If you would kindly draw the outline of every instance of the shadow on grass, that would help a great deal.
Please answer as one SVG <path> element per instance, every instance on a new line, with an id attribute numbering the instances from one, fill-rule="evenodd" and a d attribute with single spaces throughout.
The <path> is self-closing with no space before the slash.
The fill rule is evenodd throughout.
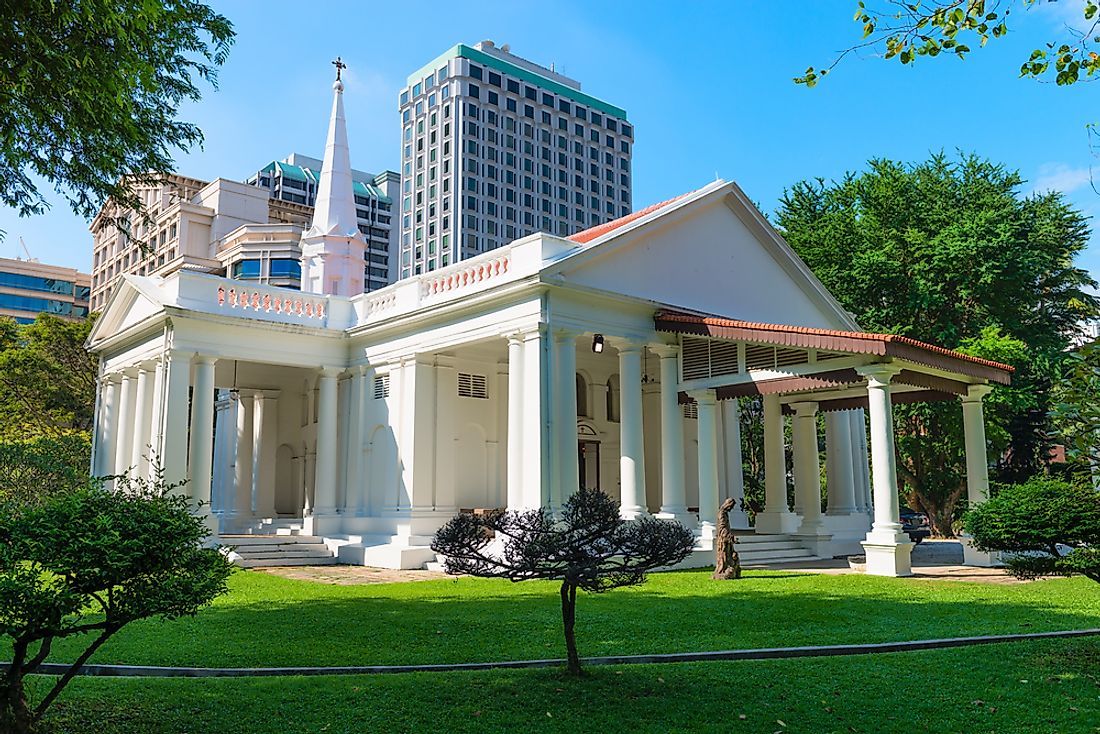
<path id="1" fill-rule="evenodd" d="M 121 632 L 91 660 L 98 663 L 242 667 L 449 663 L 563 657 L 563 645 L 556 583 L 529 582 L 521 584 L 465 578 L 412 584 L 336 586 L 241 574 L 230 596 L 193 618 L 167 622 L 152 621 L 135 624 Z M 582 595 L 578 602 L 578 645 L 582 656 L 661 653 L 821 644 L 865 643 L 1100 627 L 1100 594 L 1084 583 L 1064 580 L 1017 586 L 899 581 L 850 576 L 751 574 L 738 581 L 714 582 L 704 573 L 679 572 L 653 575 L 647 585 L 598 595 Z M 65 643 L 55 646 L 52 662 L 73 658 L 75 646 Z"/>

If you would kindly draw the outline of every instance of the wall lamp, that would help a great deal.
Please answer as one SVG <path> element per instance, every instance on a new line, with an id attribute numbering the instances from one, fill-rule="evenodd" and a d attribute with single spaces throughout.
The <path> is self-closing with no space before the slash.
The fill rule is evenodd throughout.
<path id="1" fill-rule="evenodd" d="M 604 352 L 604 336 L 598 333 L 594 335 L 592 343 L 592 351 L 598 354 Z"/>

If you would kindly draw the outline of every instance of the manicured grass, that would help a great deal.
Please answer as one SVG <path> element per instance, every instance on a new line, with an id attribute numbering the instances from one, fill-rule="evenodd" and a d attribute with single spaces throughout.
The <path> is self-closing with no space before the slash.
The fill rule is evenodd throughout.
<path id="1" fill-rule="evenodd" d="M 411 583 L 340 586 L 290 580 L 258 572 L 240 572 L 230 580 L 231 592 L 193 619 L 143 622 L 126 628 L 96 654 L 92 662 L 161 665 L 236 666 L 354 665 L 462 662 L 557 657 L 564 655 L 557 584 L 461 578 Z M 706 571 L 654 573 L 645 586 L 578 598 L 578 643 L 581 656 L 675 652 L 798 645 L 873 642 L 1100 627 L 1100 585 L 1078 578 L 1009 585 L 751 571 L 740 581 L 713 582 Z M 53 661 L 72 659 L 78 646 L 67 640 L 55 646 Z"/>
<path id="2" fill-rule="evenodd" d="M 76 679 L 48 718 L 57 734 L 95 732 L 99 734 L 214 732 L 221 734 L 395 732 L 673 732 L 823 732 L 1013 734 L 1084 734 L 1100 731 L 1100 640 L 1087 638 L 856 657 L 593 668 L 586 679 L 572 680 L 550 670 L 342 677 L 237 679 Z M 732 629 L 756 627 L 753 618 L 730 614 L 723 622 Z M 333 629 L 329 625 L 311 630 L 318 639 Z M 797 617 L 787 630 L 793 632 L 801 620 Z M 364 624 L 380 621 L 364 615 Z M 500 640 L 510 650 L 513 641 Z"/>

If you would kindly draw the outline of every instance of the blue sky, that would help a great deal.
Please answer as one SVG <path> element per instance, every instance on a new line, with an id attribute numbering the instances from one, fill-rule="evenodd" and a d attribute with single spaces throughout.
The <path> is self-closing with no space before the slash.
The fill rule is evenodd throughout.
<path id="1" fill-rule="evenodd" d="M 340 54 L 348 64 L 346 101 L 353 166 L 370 171 L 397 168 L 399 151 L 398 93 L 407 75 L 456 43 L 489 39 L 510 44 L 514 53 L 577 78 L 585 91 L 626 109 L 635 126 L 634 201 L 636 209 L 705 184 L 718 176 L 735 180 L 768 213 L 774 209 L 785 187 L 807 177 L 835 178 L 876 156 L 915 162 L 940 149 L 972 151 L 1019 169 L 1028 182 L 1024 190 L 1057 188 L 1089 216 L 1100 216 L 1100 196 L 1090 188 L 1086 123 L 1097 120 L 1094 85 L 1063 88 L 1018 78 L 1019 63 L 1038 45 L 1060 36 L 1067 19 L 1076 18 L 1083 0 L 1063 0 L 1023 12 L 1008 23 L 1012 33 L 963 61 L 943 57 L 908 68 L 867 55 L 849 57 L 815 90 L 794 85 L 790 79 L 808 67 L 829 64 L 837 51 L 859 41 L 860 27 L 851 20 L 855 0 L 802 3 L 749 0 L 738 2 L 535 2 L 421 3 L 289 2 L 285 1 L 215 3 L 236 25 L 238 40 L 220 76 L 220 88 L 182 110 L 182 118 L 198 123 L 206 135 L 205 149 L 177 155 L 178 172 L 200 178 L 245 178 L 267 162 L 295 151 L 318 157 L 322 152 L 330 103 L 331 59 Z M 41 261 L 89 269 L 92 241 L 86 226 L 59 198 L 48 215 L 24 220 L 0 208 L 0 228 L 7 231 L 0 257 L 20 256 L 19 235 Z M 1100 278 L 1100 236 L 1080 263 Z"/>

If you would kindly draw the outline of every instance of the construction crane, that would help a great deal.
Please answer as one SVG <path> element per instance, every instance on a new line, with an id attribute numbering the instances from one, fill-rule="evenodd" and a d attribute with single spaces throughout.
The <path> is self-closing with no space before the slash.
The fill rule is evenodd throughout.
<path id="1" fill-rule="evenodd" d="M 20 235 L 19 240 L 21 245 L 26 255 L 27 261 L 32 262 L 37 262 L 37 260 L 31 256 L 28 248 L 25 243 L 24 238 Z"/>

